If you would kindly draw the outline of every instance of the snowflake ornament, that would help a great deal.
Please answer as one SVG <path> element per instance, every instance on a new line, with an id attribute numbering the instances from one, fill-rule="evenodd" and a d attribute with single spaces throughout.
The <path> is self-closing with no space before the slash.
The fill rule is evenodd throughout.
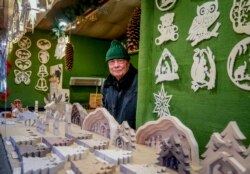
<path id="1" fill-rule="evenodd" d="M 157 113 L 159 117 L 167 116 L 171 115 L 169 109 L 170 106 L 169 103 L 172 97 L 172 95 L 167 95 L 167 92 L 165 92 L 164 86 L 162 83 L 161 90 L 157 93 L 159 94 L 154 93 L 155 103 L 155 107 L 153 111 L 153 113 Z"/>

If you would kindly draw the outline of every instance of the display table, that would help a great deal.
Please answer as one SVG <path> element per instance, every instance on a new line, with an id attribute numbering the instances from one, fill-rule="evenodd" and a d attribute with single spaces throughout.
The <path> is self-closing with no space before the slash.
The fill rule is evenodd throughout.
<path id="1" fill-rule="evenodd" d="M 151 174 L 148 172 L 156 171 L 160 170 L 159 173 L 176 173 L 168 169 L 155 165 L 157 162 L 157 150 L 143 145 L 136 144 L 136 149 L 132 151 L 128 158 L 122 157 L 125 159 L 119 159 L 115 161 L 115 156 L 114 154 L 122 150 L 112 145 L 112 142 L 109 142 L 108 148 L 106 151 L 101 149 L 92 151 L 80 144 L 80 146 L 76 141 L 71 145 L 68 146 L 71 148 L 77 148 L 75 154 L 70 155 L 66 155 L 62 154 L 67 151 L 59 148 L 63 148 L 61 147 L 57 146 L 52 148 L 53 153 L 60 157 L 61 161 L 59 164 L 63 165 L 63 167 L 55 172 L 60 174 L 71 173 L 74 171 L 83 171 L 86 173 L 91 173 L 95 169 L 97 173 L 101 171 L 105 173 L 104 169 L 109 171 L 109 173 L 117 174 L 118 173 L 123 173 L 124 171 L 129 173 L 127 168 L 134 168 L 135 171 L 137 168 L 141 171 L 148 168 L 148 171 L 143 174 Z M 24 121 L 19 121 L 15 122 L 17 119 L 11 118 L 5 120 L 11 121 L 16 123 L 10 125 L 6 124 L 0 124 L 0 132 L 5 140 L 5 144 L 8 154 L 9 159 L 13 172 L 20 173 L 22 164 L 20 160 L 16 158 L 18 154 L 15 153 L 15 148 L 17 148 L 13 146 L 13 141 L 17 141 L 17 137 L 35 137 L 33 138 L 41 137 L 43 142 L 47 142 L 52 141 L 45 137 L 55 137 L 53 138 L 65 137 L 65 122 L 61 121 L 59 123 L 60 134 L 56 137 L 53 133 L 53 121 L 51 118 L 49 121 L 49 129 L 43 133 L 38 132 L 35 126 L 25 125 Z M 97 134 L 83 130 L 77 125 L 71 123 L 70 132 L 72 135 L 81 133 L 85 134 L 88 133 L 92 135 L 92 139 L 96 141 L 105 141 L 108 139 Z M 29 158 L 23 157 L 23 166 L 28 165 L 28 168 L 34 165 L 35 167 L 35 157 L 31 164 L 33 165 L 29 165 Z M 103 157 L 105 155 L 110 155 L 105 153 L 109 150 L 111 154 L 110 161 L 114 164 L 108 164 Z M 137 164 L 138 166 L 135 165 L 131 167 L 132 164 Z M 49 173 L 53 173 L 51 168 Z M 43 112 L 38 115 L 43 115 Z"/>

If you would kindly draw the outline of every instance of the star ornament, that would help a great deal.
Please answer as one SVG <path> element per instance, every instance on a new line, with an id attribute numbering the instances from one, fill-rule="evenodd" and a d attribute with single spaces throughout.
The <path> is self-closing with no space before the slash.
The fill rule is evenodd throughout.
<path id="1" fill-rule="evenodd" d="M 166 93 L 163 85 L 162 83 L 161 90 L 157 93 L 159 94 L 155 94 L 154 92 L 155 103 L 155 107 L 153 111 L 153 113 L 157 113 L 159 117 L 161 117 L 171 115 L 169 109 L 170 106 L 169 103 L 172 97 L 172 95 L 167 95 L 167 91 Z"/>

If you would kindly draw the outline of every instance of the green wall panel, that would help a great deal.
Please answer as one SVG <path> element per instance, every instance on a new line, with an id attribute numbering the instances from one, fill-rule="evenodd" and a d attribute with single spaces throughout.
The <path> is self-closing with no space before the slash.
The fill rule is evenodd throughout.
<path id="1" fill-rule="evenodd" d="M 231 121 L 236 121 L 244 135 L 248 138 L 245 143 L 249 146 L 250 138 L 249 126 L 250 118 L 250 92 L 241 89 L 237 87 L 232 83 L 227 74 L 227 60 L 231 50 L 240 40 L 248 36 L 245 34 L 238 34 L 234 32 L 229 17 L 230 11 L 233 1 L 227 1 L 219 0 L 219 7 L 220 15 L 217 21 L 222 24 L 219 29 L 219 36 L 204 41 L 193 47 L 190 42 L 186 40 L 193 19 L 196 15 L 196 7 L 206 2 L 205 0 L 193 1 L 178 0 L 174 8 L 169 11 L 175 13 L 173 24 L 178 26 L 179 39 L 176 41 L 171 41 L 165 42 L 161 45 L 155 46 L 155 40 L 160 34 L 157 28 L 158 24 L 161 24 L 160 17 L 166 13 L 158 10 L 154 1 L 142 0 L 141 5 L 142 13 L 141 17 L 140 38 L 140 50 L 138 59 L 139 73 L 137 120 L 137 128 L 150 120 L 155 120 L 159 117 L 153 112 L 155 105 L 155 101 L 153 93 L 158 93 L 161 87 L 161 83 L 155 84 L 156 77 L 154 74 L 156 66 L 164 48 L 167 48 L 175 58 L 179 67 L 178 72 L 180 79 L 173 81 L 167 81 L 163 82 L 165 90 L 168 95 L 172 95 L 169 108 L 171 115 L 178 117 L 182 122 L 192 130 L 199 145 L 201 153 L 204 152 L 205 147 L 210 137 L 213 132 L 221 132 L 227 125 Z M 195 93 L 191 88 L 191 77 L 190 73 L 193 60 L 194 48 L 205 48 L 209 46 L 215 56 L 216 71 L 217 71 L 215 88 L 211 90 L 204 89 L 200 89 Z"/>
<path id="2" fill-rule="evenodd" d="M 70 71 L 65 70 L 64 65 L 64 59 L 58 60 L 54 56 L 57 40 L 52 38 L 48 31 L 36 30 L 32 33 L 27 33 L 26 36 L 30 38 L 32 42 L 32 46 L 28 49 L 32 54 L 30 59 L 32 62 L 32 66 L 28 70 L 32 70 L 31 82 L 28 86 L 22 83 L 18 85 L 14 83 L 14 69 L 19 69 L 15 66 L 14 62 L 16 59 L 15 51 L 20 47 L 16 44 L 14 45 L 13 50 L 8 56 L 8 60 L 12 61 L 12 67 L 11 72 L 7 78 L 8 82 L 7 86 L 10 90 L 10 95 L 6 104 L 6 107 L 10 108 L 10 104 L 14 99 L 18 98 L 22 100 L 24 106 L 34 107 L 34 100 L 39 100 L 39 107 L 43 107 L 44 103 L 43 100 L 45 96 L 49 93 L 49 89 L 47 92 L 42 92 L 35 89 L 36 84 L 38 79 L 37 73 L 40 65 L 41 64 L 38 59 L 38 52 L 41 50 L 36 46 L 36 42 L 40 39 L 46 39 L 50 41 L 52 46 L 48 51 L 50 55 L 50 60 L 46 65 L 49 72 L 50 65 L 63 64 L 63 74 L 62 89 L 70 89 L 71 98 L 70 102 L 78 102 L 82 104 L 88 103 L 89 97 L 89 92 L 96 92 L 96 87 L 85 87 L 69 86 L 70 76 L 79 77 L 106 77 L 108 73 L 108 69 L 107 65 L 105 61 L 105 56 L 106 52 L 110 45 L 110 41 L 80 36 L 71 36 L 70 39 L 73 45 L 74 49 L 74 56 L 73 69 Z M 5 103 L 1 103 L 1 107 L 5 107 Z M 47 85 L 50 85 L 47 77 Z"/>

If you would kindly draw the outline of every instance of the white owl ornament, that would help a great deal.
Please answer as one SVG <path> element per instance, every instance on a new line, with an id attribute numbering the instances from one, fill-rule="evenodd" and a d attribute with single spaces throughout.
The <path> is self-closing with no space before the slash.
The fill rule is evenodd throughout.
<path id="1" fill-rule="evenodd" d="M 193 20 L 192 24 L 189 30 L 189 35 L 186 40 L 192 41 L 191 45 L 193 46 L 197 45 L 200 42 L 206 39 L 210 39 L 212 37 L 217 37 L 219 33 L 218 32 L 219 26 L 220 28 L 221 23 L 217 22 L 215 26 L 212 30 L 213 31 L 208 31 L 208 30 L 218 18 L 220 14 L 220 13 L 218 10 L 218 0 L 213 0 L 215 1 L 210 1 L 206 2 L 200 6 L 197 7 L 197 15 Z"/>

